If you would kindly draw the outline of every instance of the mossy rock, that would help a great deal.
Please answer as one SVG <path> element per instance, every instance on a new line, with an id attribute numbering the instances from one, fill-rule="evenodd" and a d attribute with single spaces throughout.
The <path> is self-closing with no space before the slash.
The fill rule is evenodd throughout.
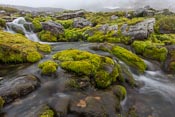
<path id="1" fill-rule="evenodd" d="M 42 24 L 41 24 L 39 19 L 35 18 L 35 20 L 34 18 L 32 22 L 34 29 L 35 32 L 40 32 L 42 29 Z"/>
<path id="2" fill-rule="evenodd" d="M 72 28 L 73 26 L 73 20 L 71 19 L 69 20 L 57 20 L 56 22 L 61 24 L 65 29 Z"/>
<path id="3" fill-rule="evenodd" d="M 112 83 L 117 81 L 119 76 L 119 72 L 118 67 L 116 67 L 118 64 L 114 62 L 111 58 L 106 57 L 95 54 L 93 54 L 89 52 L 75 49 L 71 49 L 67 50 L 64 50 L 53 55 L 53 59 L 60 60 L 62 68 L 67 70 L 68 71 L 73 72 L 79 76 L 85 75 L 91 77 L 92 77 L 95 82 L 97 87 L 100 88 L 105 88 L 111 85 Z"/>
<path id="4" fill-rule="evenodd" d="M 45 61 L 39 64 L 38 66 L 41 70 L 42 68 L 42 73 L 44 74 L 48 74 L 55 73 L 57 69 L 58 65 L 57 63 L 51 60 L 46 60 L 48 61 Z"/>
<path id="5" fill-rule="evenodd" d="M 42 113 L 41 113 L 39 117 L 54 117 L 54 111 L 47 107 L 46 108 Z"/>
<path id="6" fill-rule="evenodd" d="M 56 42 L 57 41 L 57 37 L 53 35 L 50 31 L 43 31 L 45 30 L 42 31 L 38 33 L 38 37 L 39 37 L 41 41 L 52 42 Z"/>
<path id="7" fill-rule="evenodd" d="M 127 94 L 126 88 L 120 85 L 117 85 L 112 88 L 113 92 L 118 98 L 120 101 L 124 100 Z"/>
<path id="8" fill-rule="evenodd" d="M 166 48 L 156 44 L 157 43 L 153 43 L 149 41 L 134 41 L 134 44 L 133 42 L 132 46 L 137 54 L 143 55 L 145 57 L 155 60 L 162 62 L 165 61 L 166 57 L 167 57 L 168 51 Z"/>
<path id="9" fill-rule="evenodd" d="M 14 63 L 31 62 L 35 62 L 39 61 L 42 57 L 41 51 L 42 52 L 50 52 L 51 50 L 50 46 L 48 45 L 44 45 L 34 42 L 33 42 L 29 40 L 25 37 L 23 35 L 17 34 L 13 34 L 6 32 L 0 31 L 0 61 L 4 63 Z"/>
<path id="10" fill-rule="evenodd" d="M 146 65 L 142 59 L 135 54 L 130 51 L 129 51 L 126 49 L 119 46 L 114 46 L 111 51 L 112 53 L 113 54 L 118 58 L 124 62 L 131 67 L 135 68 L 136 69 L 141 73 L 143 73 L 145 70 L 147 66 Z"/>
<path id="11" fill-rule="evenodd" d="M 1 96 L 0 99 L 0 111 L 2 109 L 5 102 Z"/>
<path id="12" fill-rule="evenodd" d="M 6 21 L 4 19 L 0 19 L 0 27 L 4 28 L 5 26 L 6 28 Z"/>

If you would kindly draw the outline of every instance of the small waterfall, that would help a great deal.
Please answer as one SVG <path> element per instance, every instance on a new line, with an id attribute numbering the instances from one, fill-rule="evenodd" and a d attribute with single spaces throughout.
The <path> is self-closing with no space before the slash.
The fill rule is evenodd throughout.
<path id="1" fill-rule="evenodd" d="M 39 42 L 39 40 L 37 36 L 33 31 L 32 23 L 30 22 L 26 22 L 26 20 L 22 17 L 20 17 L 16 19 L 12 22 L 8 22 L 6 26 L 6 31 L 12 33 L 19 33 L 24 35 L 29 39 L 36 42 Z"/>

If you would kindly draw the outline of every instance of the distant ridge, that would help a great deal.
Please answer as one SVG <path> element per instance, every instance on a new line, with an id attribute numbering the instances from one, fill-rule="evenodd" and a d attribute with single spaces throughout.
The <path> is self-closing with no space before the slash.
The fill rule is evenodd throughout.
<path id="1" fill-rule="evenodd" d="M 34 12 L 58 12 L 66 10 L 65 9 L 59 8 L 45 7 L 36 7 L 38 8 L 34 7 L 22 6 L 16 5 L 12 5 L 0 4 L 0 6 L 8 7 L 15 8 L 19 10 L 27 11 Z"/>

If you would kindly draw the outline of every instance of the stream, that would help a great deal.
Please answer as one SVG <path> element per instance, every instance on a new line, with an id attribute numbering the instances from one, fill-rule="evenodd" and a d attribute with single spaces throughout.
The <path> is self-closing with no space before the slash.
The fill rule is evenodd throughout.
<path id="1" fill-rule="evenodd" d="M 153 62 L 146 60 L 144 61 L 148 66 L 148 70 L 144 74 L 140 75 L 132 73 L 136 81 L 137 81 L 141 84 L 140 88 L 133 89 L 131 88 L 127 89 L 128 93 L 124 103 L 122 104 L 123 111 L 127 111 L 131 107 L 135 107 L 140 117 L 175 117 L 175 82 L 174 77 L 175 76 L 163 73 L 160 69 L 160 66 Z M 38 67 L 37 66 L 39 62 L 31 65 L 28 64 L 10 65 L 0 68 L 0 73 L 5 80 L 9 80 L 15 78 L 16 76 L 28 74 L 32 74 L 38 77 L 41 83 L 41 85 L 37 90 L 33 92 L 21 99 L 17 99 L 16 101 L 11 104 L 4 107 L 2 112 L 5 112 L 7 117 L 30 117 L 39 109 L 40 105 L 44 105 L 45 101 L 52 100 L 53 96 L 65 97 L 65 98 L 70 96 L 69 93 L 65 91 L 65 83 L 67 78 L 71 77 L 69 73 L 64 72 L 60 69 L 57 70 L 57 74 L 55 77 L 54 75 L 50 77 L 46 76 L 42 76 Z M 52 55 L 59 51 L 72 48 L 77 48 L 77 49 L 89 51 L 93 53 L 105 56 L 113 56 L 106 52 L 98 51 L 91 50 L 90 47 L 94 46 L 98 43 L 76 42 L 57 42 L 55 43 L 49 43 L 53 48 L 51 53 L 46 55 L 40 62 L 50 59 Z M 22 24 L 19 24 L 19 20 L 22 20 L 20 18 L 8 24 L 7 32 L 15 33 L 10 27 L 12 25 L 17 25 L 23 28 L 25 33 L 25 36 L 31 40 L 37 42 L 44 43 L 46 42 L 40 42 L 36 34 L 31 31 L 26 31 Z M 133 70 L 128 67 L 131 71 Z"/>

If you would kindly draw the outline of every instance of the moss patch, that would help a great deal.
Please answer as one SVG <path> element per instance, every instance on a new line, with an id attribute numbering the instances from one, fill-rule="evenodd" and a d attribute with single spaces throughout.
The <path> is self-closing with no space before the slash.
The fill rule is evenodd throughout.
<path id="1" fill-rule="evenodd" d="M 143 55 L 145 57 L 156 60 L 161 61 L 159 62 L 165 61 L 166 57 L 168 53 L 168 50 L 164 47 L 160 46 L 159 44 L 153 43 L 150 41 L 144 41 L 146 42 L 142 41 L 134 41 L 134 44 L 133 42 L 132 46 L 137 54 Z"/>
<path id="2" fill-rule="evenodd" d="M 42 26 L 39 19 L 35 18 L 32 22 L 32 23 L 34 27 L 34 31 L 36 32 L 40 32 L 42 30 Z"/>
<path id="3" fill-rule="evenodd" d="M 126 91 L 125 87 L 124 87 L 120 85 L 117 85 L 113 87 L 113 93 L 117 96 L 120 101 L 123 101 L 121 100 L 125 99 L 126 95 L 127 95 L 127 91 Z"/>
<path id="4" fill-rule="evenodd" d="M 45 30 L 42 31 L 38 33 L 38 37 L 39 37 L 41 41 L 54 42 L 58 41 L 57 40 L 57 37 L 53 35 L 50 31 L 43 31 Z"/>
<path id="5" fill-rule="evenodd" d="M 42 58 L 42 54 L 39 52 L 50 52 L 51 50 L 50 46 L 48 45 L 44 45 L 34 42 L 33 42 L 29 40 L 25 37 L 19 34 L 13 34 L 1 31 L 0 32 L 0 61 L 4 63 L 12 63 L 29 62 L 34 62 L 38 61 Z"/>
<path id="6" fill-rule="evenodd" d="M 95 54 L 90 53 L 86 51 L 83 51 L 75 49 L 68 49 L 70 50 L 65 50 L 57 53 L 54 55 L 53 56 L 54 59 L 62 61 L 61 62 L 61 66 L 62 68 L 75 73 L 80 76 L 82 75 L 86 75 L 90 77 L 93 77 L 93 79 L 96 83 L 96 86 L 99 88 L 105 88 L 109 86 L 114 82 L 118 80 L 117 79 L 119 76 L 119 72 L 118 67 L 116 67 L 117 64 L 111 59 L 107 57 L 105 57 Z"/>
<path id="7" fill-rule="evenodd" d="M 48 108 L 49 109 L 47 109 L 43 112 L 42 113 L 40 116 L 41 117 L 54 117 L 54 114 L 53 110 L 52 110 Z"/>
<path id="8" fill-rule="evenodd" d="M 42 73 L 44 74 L 48 74 L 56 72 L 58 65 L 56 62 L 49 60 L 44 62 L 43 62 L 38 65 L 39 68 L 42 69 Z"/>
<path id="9" fill-rule="evenodd" d="M 146 67 L 146 65 L 142 59 L 130 51 L 127 51 L 129 50 L 123 48 L 119 46 L 114 46 L 111 51 L 115 56 L 130 66 L 137 69 L 139 72 L 143 73 L 145 71 Z"/>
<path id="10" fill-rule="evenodd" d="M 5 102 L 1 96 L 0 99 L 0 111 L 2 109 Z"/>

